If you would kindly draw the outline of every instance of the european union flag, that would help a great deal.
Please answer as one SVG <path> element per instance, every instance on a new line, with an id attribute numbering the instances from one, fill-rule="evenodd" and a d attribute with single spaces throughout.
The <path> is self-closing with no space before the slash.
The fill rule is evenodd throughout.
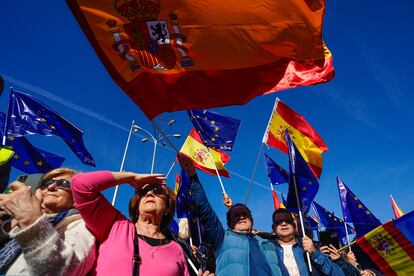
<path id="1" fill-rule="evenodd" d="M 61 166 L 65 159 L 60 156 L 40 149 L 33 146 L 24 136 L 18 137 L 9 136 L 6 140 L 6 147 L 14 151 L 14 154 L 12 158 L 11 165 L 16 168 L 24 172 L 29 174 L 36 173 L 46 173 L 52 170 Z M 4 123 L 5 117 L 5 113 L 0 113 L 0 131 L 2 137 L 3 135 Z"/>
<path id="2" fill-rule="evenodd" d="M 340 197 L 340 200 L 343 212 L 344 220 L 347 222 L 353 223 L 356 233 L 357 237 L 361 237 L 372 230 L 381 225 L 380 220 L 373 215 L 369 210 L 359 199 L 343 182 L 338 176 L 337 180 Z"/>
<path id="3" fill-rule="evenodd" d="M 281 167 L 272 160 L 269 156 L 264 153 L 263 152 L 264 156 L 265 164 L 267 175 L 273 185 L 277 185 L 290 182 L 289 181 L 289 179 L 288 172 Z"/>
<path id="4" fill-rule="evenodd" d="M 39 101 L 29 95 L 11 90 L 11 94 L 7 124 L 7 135 L 10 136 L 16 137 L 33 134 L 37 134 L 49 136 L 54 135 L 61 137 L 82 162 L 87 165 L 96 166 L 93 158 L 84 145 L 82 137 L 84 132 L 64 118 L 56 112 Z"/>
<path id="5" fill-rule="evenodd" d="M 234 146 L 235 141 L 241 121 L 237 119 L 206 110 L 188 110 L 187 112 L 189 116 L 192 123 L 199 134 L 205 146 L 226 151 L 232 151 Z"/>
<path id="6" fill-rule="evenodd" d="M 313 208 L 319 219 L 320 224 L 324 225 L 325 230 L 332 232 L 337 233 L 337 236 L 343 245 L 347 244 L 346 232 L 345 225 L 343 220 L 337 217 L 332 213 L 323 207 L 319 204 L 317 202 L 313 201 L 312 206 L 313 204 Z M 353 227 L 348 224 L 347 225 L 348 233 L 351 234 L 355 234 L 355 229 L 354 231 Z"/>
<path id="7" fill-rule="evenodd" d="M 189 177 L 187 173 L 184 169 L 181 169 L 180 178 L 180 183 L 177 194 L 176 199 L 176 210 L 177 218 L 189 218 L 191 215 L 191 204 L 192 200 L 191 191 L 191 185 Z"/>
<path id="8" fill-rule="evenodd" d="M 302 156 L 294 143 L 290 138 L 288 130 L 286 132 L 286 140 L 288 148 L 289 164 L 289 185 L 287 199 L 287 203 L 286 208 L 294 212 L 298 212 L 299 208 L 305 215 L 309 212 L 311 204 L 317 193 L 319 188 L 319 184 L 315 176 Z M 297 191 L 297 195 L 295 189 L 295 184 Z M 299 202 L 300 206 L 296 203 Z"/>

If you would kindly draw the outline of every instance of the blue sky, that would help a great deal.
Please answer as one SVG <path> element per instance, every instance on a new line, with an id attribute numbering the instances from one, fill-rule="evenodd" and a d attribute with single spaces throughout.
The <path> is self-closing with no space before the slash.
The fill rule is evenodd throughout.
<path id="1" fill-rule="evenodd" d="M 324 155 L 324 164 L 317 201 L 337 214 L 341 214 L 335 177 L 339 176 L 378 218 L 384 222 L 392 217 L 389 194 L 393 195 L 400 207 L 406 212 L 411 210 L 414 192 L 413 129 L 412 65 L 414 60 L 411 15 L 413 4 L 408 1 L 400 1 L 397 6 L 384 1 L 369 2 L 353 1 L 328 1 L 324 23 L 324 38 L 333 55 L 336 77 L 329 83 L 312 87 L 298 88 L 256 98 L 244 106 L 231 106 L 213 110 L 243 120 L 232 157 L 227 166 L 232 175 L 229 179 L 223 179 L 226 190 L 234 202 L 244 202 L 252 172 L 265 128 L 276 97 L 280 98 L 308 120 L 323 138 L 329 149 Z M 85 144 L 94 157 L 99 170 L 119 170 L 131 120 L 152 132 L 152 126 L 143 114 L 115 84 L 98 59 L 64 1 L 40 1 L 3 1 L 0 5 L 0 24 L 3 28 L 0 46 L 0 74 L 4 76 L 6 86 L 31 94 L 83 129 Z M 249 201 L 257 229 L 270 230 L 273 206 L 268 182 L 261 158 Z M 153 143 L 141 143 L 142 134 L 132 136 L 124 170 L 139 172 L 150 172 Z M 35 146 L 67 157 L 64 165 L 83 171 L 95 170 L 82 164 L 59 137 L 29 136 Z M 162 128 L 171 118 L 177 121 L 166 133 L 181 133 L 184 137 L 173 141 L 178 148 L 192 127 L 184 111 L 162 114 L 156 120 Z M 200 172 L 200 176 L 212 204 L 221 218 L 225 218 L 225 208 L 222 204 L 221 189 L 217 178 Z M 172 150 L 158 146 L 157 151 L 155 172 L 166 173 L 173 162 L 175 154 Z M 125 185 L 121 187 L 116 207 L 125 212 L 133 190 Z M 279 164 L 287 168 L 287 156 L 279 151 L 265 148 L 266 152 Z M 0 99 L 0 110 L 5 111 L 10 90 L 6 88 Z M 177 166 L 168 180 L 169 187 L 174 185 L 174 175 L 179 171 Z M 104 192 L 107 197 L 112 198 L 113 189 Z M 288 191 L 285 185 L 276 189 L 283 192 Z M 13 170 L 13 177 L 23 173 Z"/>

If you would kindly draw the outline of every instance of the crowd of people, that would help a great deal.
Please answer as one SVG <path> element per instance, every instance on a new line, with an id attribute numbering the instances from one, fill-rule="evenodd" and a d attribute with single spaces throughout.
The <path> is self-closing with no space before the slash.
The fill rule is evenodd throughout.
<path id="1" fill-rule="evenodd" d="M 339 250 L 332 245 L 318 246 L 311 236 L 301 233 L 298 221 L 288 210 L 281 208 L 272 214 L 272 233 L 254 231 L 251 210 L 244 204 L 233 204 L 228 196 L 224 195 L 223 203 L 228 208 L 226 217 L 227 225 L 223 226 L 219 218 L 210 204 L 191 160 L 181 155 L 178 160 L 190 177 L 193 211 L 197 214 L 199 231 L 207 250 L 202 250 L 201 241 L 189 242 L 176 236 L 169 227 L 175 213 L 175 194 L 165 184 L 165 177 L 160 174 L 141 174 L 129 172 L 115 172 L 103 171 L 82 173 L 66 168 L 59 168 L 41 176 L 39 181 L 20 180 L 10 183 L 8 192 L 0 195 L 0 274 L 13 275 L 198 275 L 291 275 L 382 275 L 378 270 L 361 268 L 352 250 Z M 135 188 L 135 192 L 128 205 L 129 219 L 116 209 L 103 195 L 101 191 L 122 184 L 128 184 Z"/>

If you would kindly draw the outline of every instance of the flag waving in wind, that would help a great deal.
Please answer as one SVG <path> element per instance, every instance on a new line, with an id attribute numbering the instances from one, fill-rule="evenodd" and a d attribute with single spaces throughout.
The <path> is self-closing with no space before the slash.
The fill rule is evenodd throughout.
<path id="1" fill-rule="evenodd" d="M 338 176 L 337 179 L 341 205 L 343 213 L 344 221 L 348 222 L 353 223 L 356 233 L 357 237 L 360 237 L 364 235 L 375 228 L 381 225 L 380 220 L 374 216 L 371 212 L 359 199 L 343 182 Z"/>
<path id="2" fill-rule="evenodd" d="M 289 181 L 289 179 L 288 172 L 281 167 L 272 160 L 269 156 L 264 153 L 265 167 L 266 167 L 267 175 L 269 179 L 273 185 L 277 185 L 290 182 Z"/>
<path id="3" fill-rule="evenodd" d="M 49 136 L 54 135 L 61 137 L 82 162 L 87 165 L 95 166 L 95 162 L 92 156 L 85 147 L 82 136 L 83 136 L 83 132 L 77 127 L 50 108 L 29 95 L 12 90 L 10 99 L 7 123 L 7 128 L 6 135 L 9 136 L 18 137 L 33 134 L 37 134 Z"/>
<path id="4" fill-rule="evenodd" d="M 337 233 L 337 236 L 343 245 L 347 244 L 347 241 L 345 225 L 343 220 L 337 217 L 332 213 L 323 207 L 319 204 L 313 200 L 312 204 L 313 208 L 319 219 L 319 223 L 323 225 L 327 231 L 329 231 Z M 347 229 L 349 234 L 355 234 L 355 231 L 352 226 L 351 226 L 347 224 Z"/>
<path id="5" fill-rule="evenodd" d="M 230 157 L 222 151 L 213 149 L 208 149 L 203 143 L 197 131 L 193 128 L 184 143 L 179 152 L 183 154 L 190 158 L 194 161 L 194 166 L 199 169 L 207 173 L 212 175 L 216 175 L 216 168 L 220 175 L 227 177 L 229 177 L 229 172 L 225 169 L 224 165 L 230 160 Z M 210 157 L 210 153 L 214 162 L 214 164 Z"/>
<path id="6" fill-rule="evenodd" d="M 73 13 L 102 62 L 114 80 L 127 95 L 141 108 L 148 118 L 152 119 L 160 113 L 186 109 L 209 108 L 228 105 L 243 104 L 257 96 L 287 88 L 329 81 L 333 76 L 333 67 L 326 62 L 322 37 L 322 26 L 325 7 L 325 1 L 317 0 L 258 0 L 254 1 L 192 0 L 173 0 L 167 1 L 147 0 L 133 1 L 125 0 L 111 1 L 89 0 L 67 0 Z"/>
<path id="7" fill-rule="evenodd" d="M 65 159 L 60 156 L 40 149 L 33 146 L 24 136 L 19 137 L 7 136 L 6 141 L 5 147 L 13 150 L 14 154 L 12 158 L 11 165 L 16 168 L 24 172 L 29 174 L 36 173 L 46 173 L 52 170 L 61 166 Z M 5 115 L 4 113 L 0 112 L 0 132 L 1 136 L 3 135 Z"/>
<path id="8" fill-rule="evenodd" d="M 237 119 L 227 116 L 222 115 L 215 112 L 204 110 L 188 110 L 187 112 L 195 129 L 196 129 L 202 140 L 205 146 L 225 151 L 232 151 L 234 146 L 235 141 L 241 121 Z"/>
<path id="9" fill-rule="evenodd" d="M 390 197 L 390 198 L 393 211 L 394 215 L 396 219 L 400 218 L 400 217 L 405 214 L 404 213 L 398 206 L 394 200 L 392 196 L 391 194 Z"/>
<path id="10" fill-rule="evenodd" d="M 318 181 L 311 170 L 294 143 L 290 138 L 289 132 L 286 131 L 285 138 L 287 142 L 288 147 L 289 165 L 289 186 L 287 198 L 287 203 L 286 207 L 293 212 L 297 213 L 299 208 L 304 214 L 308 214 L 312 202 L 316 195 L 319 189 L 319 185 Z M 300 206 L 296 203 L 299 202 Z"/>
<path id="11" fill-rule="evenodd" d="M 313 128 L 304 118 L 303 116 L 297 113 L 277 98 L 275 104 L 275 105 L 263 138 L 263 143 L 269 146 L 280 150 L 283 152 L 288 153 L 288 146 L 285 140 L 285 131 L 288 129 L 293 140 L 300 153 L 318 179 L 320 177 L 322 169 L 322 153 L 327 151 L 328 149 L 324 142 L 317 132 Z"/>

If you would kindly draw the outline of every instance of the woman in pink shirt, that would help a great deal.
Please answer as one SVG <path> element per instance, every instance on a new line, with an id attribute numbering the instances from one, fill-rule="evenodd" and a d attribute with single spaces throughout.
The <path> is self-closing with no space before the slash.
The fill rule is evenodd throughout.
<path id="1" fill-rule="evenodd" d="M 171 190 L 164 185 L 165 178 L 159 174 L 150 175 L 127 172 L 117 172 L 101 171 L 76 175 L 72 180 L 72 190 L 76 208 L 78 209 L 88 228 L 98 240 L 99 250 L 94 275 L 171 275 L 189 275 L 186 264 L 184 252 L 180 246 L 173 241 L 167 239 L 165 234 L 169 224 L 174 215 L 175 207 L 175 199 Z M 127 183 L 135 187 L 136 192 L 129 204 L 129 213 L 131 220 L 128 219 L 112 206 L 101 193 L 101 191 L 122 183 Z"/>

